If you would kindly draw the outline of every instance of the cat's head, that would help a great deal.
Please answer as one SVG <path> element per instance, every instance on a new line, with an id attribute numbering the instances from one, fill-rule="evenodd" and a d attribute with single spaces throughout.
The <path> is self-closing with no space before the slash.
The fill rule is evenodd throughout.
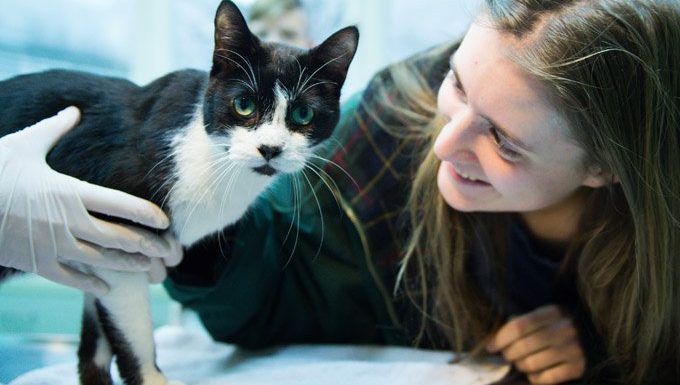
<path id="1" fill-rule="evenodd" d="M 229 161 L 262 175 L 293 172 L 303 168 L 311 153 L 311 148 L 330 136 L 339 118 L 340 91 L 357 48 L 359 34 L 355 26 L 339 30 L 319 45 L 308 50 L 277 43 L 264 42 L 251 33 L 242 14 L 231 1 L 222 1 L 215 16 L 215 45 L 212 68 L 204 104 L 204 122 L 209 136 L 218 146 L 222 146 Z"/>

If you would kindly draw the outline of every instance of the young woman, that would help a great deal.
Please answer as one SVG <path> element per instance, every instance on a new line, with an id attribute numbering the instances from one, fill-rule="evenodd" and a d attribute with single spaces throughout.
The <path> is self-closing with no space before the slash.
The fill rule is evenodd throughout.
<path id="1" fill-rule="evenodd" d="M 172 296 L 197 312 L 214 338 L 253 347 L 291 342 L 415 343 L 422 346 L 501 354 L 534 383 L 558 383 L 579 378 L 640 383 L 666 383 L 680 380 L 680 306 L 675 299 L 680 295 L 680 167 L 680 5 L 673 1 L 598 0 L 594 1 L 489 0 L 460 45 L 440 47 L 389 68 L 377 75 L 362 95 L 348 103 L 323 169 L 312 165 L 303 176 L 283 181 L 237 226 L 191 250 L 166 284 Z M 326 173 L 333 179 L 310 183 L 312 175 Z"/>

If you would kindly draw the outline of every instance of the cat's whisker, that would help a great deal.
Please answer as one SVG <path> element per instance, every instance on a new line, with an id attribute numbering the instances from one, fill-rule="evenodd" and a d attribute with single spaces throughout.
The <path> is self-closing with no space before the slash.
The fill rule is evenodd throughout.
<path id="1" fill-rule="evenodd" d="M 229 161 L 226 156 L 226 151 L 224 154 L 219 152 L 217 153 L 213 153 L 213 157 L 215 158 L 210 161 L 210 162 L 206 164 L 206 169 L 211 169 L 215 166 L 223 162 L 227 162 Z M 210 147 L 216 148 L 221 151 L 225 148 L 221 145 L 215 144 L 211 144 Z"/>
<path id="2" fill-rule="evenodd" d="M 238 164 L 231 162 L 224 158 L 220 158 L 212 161 L 210 168 L 211 172 L 209 176 L 211 181 L 209 185 L 211 187 L 215 187 L 219 186 L 225 176 L 233 169 L 238 167 Z"/>
<path id="3" fill-rule="evenodd" d="M 329 159 L 319 156 L 315 154 L 310 154 L 310 157 L 323 161 L 323 162 L 328 163 L 336 167 L 346 175 L 351 181 L 358 191 L 362 190 L 361 189 L 361 188 L 354 178 L 345 169 L 335 162 Z"/>
<path id="4" fill-rule="evenodd" d="M 226 152 L 226 149 L 227 151 L 229 147 L 224 143 L 211 143 L 207 145 L 211 148 L 213 148 L 217 149 L 221 152 Z M 220 129 L 228 127 L 227 125 L 222 125 L 220 128 Z M 222 156 L 225 154 L 217 154 Z"/>
<path id="5" fill-rule="evenodd" d="M 257 80 L 256 85 L 260 83 L 261 81 L 261 77 L 260 66 L 258 66 L 257 69 Z"/>
<path id="6" fill-rule="evenodd" d="M 301 89 L 300 93 L 303 93 L 309 90 L 315 86 L 323 84 L 333 84 L 337 86 L 337 84 L 336 82 L 328 81 L 321 81 L 314 83 L 312 85 L 305 87 L 302 91 Z"/>
<path id="7" fill-rule="evenodd" d="M 215 153 L 212 160 L 203 165 L 202 169 L 196 170 L 195 171 L 197 177 L 200 176 L 207 180 L 212 180 L 213 182 L 210 186 L 214 183 L 214 178 L 209 178 L 210 174 L 216 170 L 220 168 L 215 166 L 224 161 L 227 165 L 229 164 L 225 158 L 218 153 Z M 173 187 L 170 189 L 162 201 L 161 208 L 165 205 L 166 201 L 172 194 L 178 186 L 177 183 L 174 183 Z M 205 195 L 209 189 L 204 189 L 202 194 L 197 203 L 199 203 Z M 221 146 L 210 143 L 210 146 L 219 148 Z M 194 210 L 196 205 L 194 205 L 194 209 L 192 211 Z"/>
<path id="8" fill-rule="evenodd" d="M 297 193 L 298 193 L 297 189 L 296 180 L 295 180 L 293 175 L 290 175 L 290 179 L 289 177 L 291 187 L 293 191 L 294 206 L 294 210 L 297 203 Z M 294 225 L 294 221 L 290 221 L 290 224 L 285 236 L 281 244 L 285 245 L 289 237 L 291 232 Z"/>
<path id="9" fill-rule="evenodd" d="M 228 205 L 232 198 L 231 190 L 235 182 L 239 177 L 243 169 L 232 164 L 226 171 L 226 173 L 231 173 L 228 180 L 220 203 L 220 216 L 224 213 L 225 200 Z M 230 172 L 234 170 L 235 168 L 235 172 Z"/>
<path id="10" fill-rule="evenodd" d="M 281 81 L 277 79 L 276 84 L 283 89 L 283 90 L 287 96 L 288 99 L 294 99 L 293 94 L 288 89 Z"/>
<path id="11" fill-rule="evenodd" d="M 175 181 L 171 178 L 165 178 L 160 186 L 154 185 L 150 186 L 150 191 L 152 191 L 151 196 L 148 200 L 153 201 L 163 188 L 169 184 Z M 145 174 L 143 179 L 147 180 L 151 174 L 154 169 L 169 160 L 174 160 L 173 156 L 176 155 L 172 151 L 168 151 L 168 154 L 165 156 L 149 169 L 149 171 Z M 162 201 L 164 203 L 167 198 L 167 194 Z M 161 204 L 160 208 L 162 209 L 163 207 Z"/>
<path id="12" fill-rule="evenodd" d="M 305 167 L 310 168 L 312 168 L 320 173 L 323 174 L 323 178 L 324 182 L 326 177 L 327 178 L 332 182 L 334 186 L 337 191 L 341 191 L 340 190 L 337 184 L 333 178 L 320 166 L 312 162 L 305 163 Z M 319 175 L 320 179 L 322 175 Z"/>
<path id="13" fill-rule="evenodd" d="M 247 82 L 241 79 L 233 78 L 227 80 L 232 81 L 239 83 L 241 83 L 247 87 L 250 91 L 254 93 L 256 92 L 254 88 Z"/>
<path id="14" fill-rule="evenodd" d="M 304 88 L 307 83 L 321 70 L 326 66 L 340 59 L 346 55 L 348 54 L 346 53 L 344 54 L 339 56 L 331 59 L 326 62 L 314 71 L 305 81 L 300 88 Z"/>
<path id="15" fill-rule="evenodd" d="M 205 188 L 203 192 L 199 198 L 194 201 L 194 203 L 185 218 L 184 222 L 180 231 L 180 233 L 184 233 L 187 227 L 191 221 L 192 216 L 199 204 L 202 203 L 203 199 L 207 193 L 209 189 Z"/>
<path id="16" fill-rule="evenodd" d="M 216 56 L 230 61 L 233 63 L 244 72 L 248 79 L 252 84 L 253 88 L 257 89 L 257 85 L 256 81 L 248 72 L 242 65 L 235 60 L 225 55 L 216 53 Z M 219 51 L 225 50 L 226 49 L 219 49 Z M 229 51 L 232 52 L 234 51 L 228 50 L 225 51 Z M 217 49 L 216 52 L 218 51 Z"/>
<path id="17" fill-rule="evenodd" d="M 343 154 L 347 154 L 347 151 L 343 144 L 336 138 L 333 135 L 326 140 L 334 142 L 336 146 L 335 149 L 342 151 Z"/>
<path id="18" fill-rule="evenodd" d="M 255 76 L 251 63 L 247 59 L 237 52 L 233 50 L 224 48 L 222 48 L 218 50 L 221 51 L 225 51 L 235 55 L 236 56 L 242 60 L 244 64 L 248 67 L 250 73 L 249 75 L 246 71 L 246 74 L 253 83 L 255 86 L 257 83 L 255 77 Z"/>
<path id="19" fill-rule="evenodd" d="M 145 180 L 156 168 L 157 167 L 173 156 L 175 154 L 171 151 L 167 151 L 169 152 L 164 156 L 149 169 L 144 176 Z"/>
<path id="20" fill-rule="evenodd" d="M 167 201 L 170 197 L 174 191 L 176 186 L 176 181 L 173 177 L 173 179 L 169 179 L 163 183 L 158 187 L 156 193 L 155 191 L 154 196 L 162 191 L 163 188 L 168 184 L 172 183 L 172 186 L 170 188 L 165 194 L 161 200 L 159 207 L 163 210 L 165 209 L 165 205 Z"/>
<path id="21" fill-rule="evenodd" d="M 182 226 L 181 233 L 185 233 L 186 227 L 189 223 L 192 216 L 196 210 L 199 204 L 204 203 L 204 198 L 208 192 L 212 192 L 217 186 L 220 181 L 216 178 L 211 177 L 215 175 L 216 167 L 205 167 L 204 170 L 200 171 L 200 175 L 206 172 L 208 173 L 206 179 L 210 181 L 206 187 L 203 190 L 202 194 L 196 199 L 195 199 L 194 203 L 186 216 L 184 223 Z M 217 159 L 211 162 L 212 165 L 217 164 L 223 160 L 226 168 L 230 166 L 224 158 L 217 157 Z M 218 170 L 221 167 L 217 167 Z"/>
<path id="22" fill-rule="evenodd" d="M 342 210 L 339 197 L 341 193 L 339 188 L 335 182 L 324 170 L 313 164 L 309 163 L 310 164 L 305 164 L 305 168 L 308 169 L 317 175 L 318 177 L 326 186 L 336 202 L 339 211 L 342 212 Z M 333 185 L 332 188 L 326 179 L 327 177 Z"/>
<path id="23" fill-rule="evenodd" d="M 295 95 L 294 96 L 295 98 L 299 94 L 300 84 L 302 80 L 304 73 L 307 68 L 306 65 L 303 69 L 297 57 L 295 57 L 295 61 L 296 61 L 298 67 L 299 75 L 297 83 L 293 91 Z"/>
<path id="24" fill-rule="evenodd" d="M 220 204 L 220 208 L 219 212 L 222 213 L 224 212 L 224 203 L 225 199 L 231 199 L 231 189 L 233 181 L 237 180 L 240 175 L 241 170 L 237 170 L 237 172 L 231 174 L 230 178 L 228 182 Z M 220 253 L 220 257 L 225 255 L 222 245 L 223 234 L 223 230 L 218 232 L 218 246 Z M 233 164 L 224 172 L 228 173 L 232 171 L 237 166 Z M 225 237 L 224 239 L 225 243 L 227 240 Z"/>
<path id="25" fill-rule="evenodd" d="M 239 57 L 246 64 L 249 69 L 252 76 L 252 80 L 254 84 L 254 88 L 258 90 L 258 83 L 252 66 L 249 60 L 237 52 L 229 49 L 223 49 Z"/>
<path id="26" fill-rule="evenodd" d="M 315 260 L 319 256 L 321 251 L 325 235 L 325 223 L 324 219 L 323 212 L 319 199 L 314 190 L 314 188 L 311 182 L 307 176 L 303 169 L 301 173 L 307 182 L 310 188 L 310 190 L 314 198 L 318 208 L 321 224 L 321 239 L 319 243 L 319 246 L 315 255 L 312 260 Z"/>
<path id="27" fill-rule="evenodd" d="M 288 259 L 283 266 L 284 270 L 289 264 L 291 262 L 296 250 L 299 239 L 299 229 L 301 218 L 301 211 L 299 207 L 302 198 L 301 195 L 301 191 L 298 182 L 296 173 L 293 180 L 296 187 L 294 197 L 294 217 L 291 222 L 295 223 L 295 227 L 296 231 L 293 247 L 290 254 Z"/>
<path id="28" fill-rule="evenodd" d="M 161 185 L 153 189 L 155 190 L 149 200 L 153 201 L 157 194 L 161 193 L 164 188 L 168 185 L 172 185 L 170 188 L 165 194 L 161 200 L 159 207 L 164 210 L 166 202 L 169 197 L 176 187 L 176 179 L 171 177 L 165 180 Z"/>
<path id="29" fill-rule="evenodd" d="M 212 172 L 210 174 L 211 177 L 217 174 L 217 177 L 211 178 L 211 182 L 206 189 L 206 191 L 210 190 L 215 191 L 220 185 L 224 179 L 233 169 L 238 167 L 233 163 L 229 162 L 224 159 L 218 159 L 218 162 L 213 162 L 215 165 L 215 167 L 211 167 Z M 195 208 L 194 206 L 191 213 L 188 217 L 189 219 Z M 220 207 L 220 215 L 223 211 L 223 207 Z M 225 189 L 225 191 L 229 190 L 228 185 Z M 231 176 L 232 178 L 234 174 L 232 172 Z M 223 200 L 224 198 L 224 192 L 223 194 Z"/>

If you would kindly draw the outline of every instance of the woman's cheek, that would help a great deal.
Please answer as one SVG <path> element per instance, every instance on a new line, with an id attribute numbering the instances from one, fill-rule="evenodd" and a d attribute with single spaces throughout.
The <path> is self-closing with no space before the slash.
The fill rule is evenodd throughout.
<path id="1" fill-rule="evenodd" d="M 513 195 L 517 193 L 521 188 L 522 183 L 521 172 L 511 165 L 501 159 L 497 153 L 492 149 L 487 149 L 485 159 L 486 161 L 482 160 L 482 166 L 490 184 L 500 193 L 504 196 L 508 194 Z"/>

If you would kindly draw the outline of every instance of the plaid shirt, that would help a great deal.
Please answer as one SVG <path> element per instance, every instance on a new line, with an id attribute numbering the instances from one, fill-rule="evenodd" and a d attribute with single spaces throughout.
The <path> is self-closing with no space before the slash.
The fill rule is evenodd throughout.
<path id="1" fill-rule="evenodd" d="M 384 101 L 389 101 L 393 105 L 404 105 L 402 97 L 395 89 L 393 80 L 388 67 L 375 76 L 363 93 L 348 102 L 342 119 L 336 130 L 337 143 L 343 144 L 331 152 L 325 170 L 336 182 L 347 205 L 344 209 L 356 216 L 355 224 L 362 240 L 365 255 L 374 269 L 373 274 L 387 305 L 393 325 L 399 325 L 404 319 L 404 304 L 396 303 L 392 293 L 409 232 L 405 215 L 405 207 L 412 180 L 421 157 L 422 148 L 431 144 L 409 137 L 399 137 L 385 130 L 384 126 L 406 129 L 405 124 L 386 108 Z M 425 80 L 434 95 L 449 69 L 449 58 L 457 46 L 450 44 L 423 52 L 400 63 L 425 76 Z"/>

